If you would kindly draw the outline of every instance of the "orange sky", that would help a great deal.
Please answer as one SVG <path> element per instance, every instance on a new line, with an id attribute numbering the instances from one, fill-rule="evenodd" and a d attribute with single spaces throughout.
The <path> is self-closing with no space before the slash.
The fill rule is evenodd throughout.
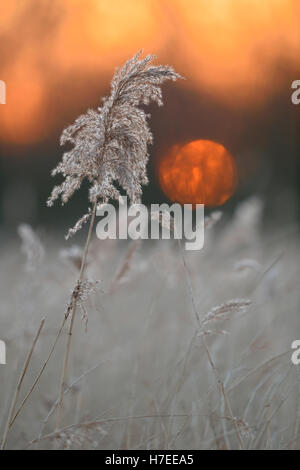
<path id="1" fill-rule="evenodd" d="M 288 66 L 300 71 L 300 2 L 295 0 L 75 0 L 11 0 L 1 6 L 0 27 L 1 46 L 0 79 L 5 80 L 7 88 L 7 105 L 0 105 L 0 140 L 8 142 L 26 144 L 43 140 L 60 122 L 59 117 L 71 100 L 80 107 L 85 104 L 85 96 L 96 83 L 105 90 L 115 66 L 123 62 L 142 47 L 146 52 L 156 53 L 162 63 L 168 62 L 188 79 L 179 85 L 209 94 L 231 106 L 252 106 L 269 96 L 273 88 L 282 78 L 273 67 L 280 59 Z M 79 76 L 81 85 L 78 95 L 63 99 L 68 93 L 68 83 L 74 84 Z"/>

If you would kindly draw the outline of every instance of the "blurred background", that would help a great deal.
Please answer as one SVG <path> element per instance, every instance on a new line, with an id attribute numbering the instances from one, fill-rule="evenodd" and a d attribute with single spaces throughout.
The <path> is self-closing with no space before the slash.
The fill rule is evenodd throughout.
<path id="1" fill-rule="evenodd" d="M 175 201 L 182 186 L 181 202 L 190 202 L 198 194 L 211 197 L 205 215 L 220 209 L 225 213 L 221 221 L 214 213 L 207 219 L 204 250 L 185 253 L 185 264 L 175 241 L 99 240 L 93 236 L 87 261 L 87 278 L 102 280 L 101 289 L 87 299 L 84 310 L 77 315 L 69 364 L 63 423 L 75 425 L 68 433 L 49 435 L 55 428 L 55 408 L 65 346 L 61 338 L 45 372 L 9 435 L 8 448 L 23 448 L 39 435 L 36 448 L 90 448 L 219 449 L 240 448 L 196 326 L 194 304 L 201 319 L 212 318 L 205 334 L 217 368 L 228 391 L 235 419 L 247 448 L 299 448 L 300 424 L 299 369 L 291 363 L 291 343 L 299 338 L 300 105 L 291 104 L 292 82 L 300 79 L 300 0 L 12 0 L 0 4 L 0 79 L 6 83 L 6 103 L 0 107 L 0 336 L 7 346 L 7 365 L 0 368 L 0 432 L 2 436 L 19 372 L 42 316 L 47 318 L 24 383 L 23 396 L 31 386 L 50 351 L 74 287 L 82 255 L 80 245 L 88 227 L 67 243 L 62 237 L 87 209 L 87 186 L 83 186 L 66 206 L 45 207 L 51 188 L 62 180 L 49 175 L 65 151 L 59 145 L 60 134 L 78 115 L 101 105 L 101 98 L 109 93 L 113 71 L 140 50 L 157 55 L 156 64 L 168 64 L 186 78 L 163 86 L 164 107 L 149 106 L 154 142 L 149 149 L 149 183 L 143 194 L 144 204 Z M 96 427 L 101 419 L 101 427 L 89 429 L 81 423 L 93 421 Z M 250 308 L 236 308 L 246 303 Z"/>
<path id="2" fill-rule="evenodd" d="M 0 79 L 5 81 L 7 90 L 6 104 L 0 106 L 0 218 L 2 229 L 13 229 L 20 222 L 53 226 L 72 224 L 86 207 L 86 188 L 82 189 L 65 208 L 46 208 L 45 202 L 55 182 L 49 174 L 63 153 L 58 142 L 61 131 L 81 113 L 100 104 L 101 97 L 108 94 L 111 77 L 115 69 L 140 49 L 158 56 L 157 62 L 171 65 L 187 79 L 164 87 L 164 108 L 150 107 L 154 144 L 150 149 L 149 175 L 150 183 L 144 192 L 144 203 L 167 201 L 169 197 L 162 190 L 159 180 L 159 163 L 173 145 L 200 139 L 211 140 L 222 144 L 233 156 L 238 172 L 238 186 L 222 208 L 227 211 L 248 195 L 257 194 L 265 200 L 265 221 L 283 217 L 288 220 L 298 215 L 299 199 L 300 108 L 291 103 L 291 83 L 300 77 L 300 3 L 296 0 L 214 0 L 83 0 L 12 0 L 1 6 L 0 29 Z"/>

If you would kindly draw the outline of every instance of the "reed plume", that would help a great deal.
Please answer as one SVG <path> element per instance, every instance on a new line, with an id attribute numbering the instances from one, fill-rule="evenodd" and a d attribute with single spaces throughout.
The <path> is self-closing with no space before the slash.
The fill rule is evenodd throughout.
<path id="1" fill-rule="evenodd" d="M 52 172 L 52 175 L 62 174 L 65 179 L 59 186 L 55 186 L 47 202 L 48 206 L 52 205 L 54 201 L 60 197 L 63 204 L 67 202 L 86 178 L 90 182 L 89 195 L 89 200 L 92 204 L 100 202 L 104 203 L 111 199 L 118 200 L 120 195 L 116 183 L 125 190 L 132 203 L 139 203 L 142 193 L 142 186 L 148 183 L 146 168 L 148 157 L 147 147 L 153 140 L 147 119 L 151 116 L 138 106 L 147 105 L 152 101 L 160 106 L 163 104 L 161 86 L 167 80 L 175 80 L 182 77 L 174 71 L 172 67 L 150 65 L 155 56 L 148 55 L 140 61 L 141 50 L 122 67 L 116 70 L 111 83 L 111 93 L 109 97 L 103 98 L 103 105 L 96 110 L 89 110 L 63 131 L 60 141 L 61 145 L 72 144 L 72 149 L 64 153 L 62 160 Z M 73 235 L 88 221 L 92 213 L 90 208 L 87 213 L 83 216 L 69 232 L 68 236 Z"/>
<path id="2" fill-rule="evenodd" d="M 163 104 L 161 86 L 167 80 L 175 80 L 182 77 L 174 71 L 172 67 L 150 65 L 155 56 L 149 55 L 140 60 L 141 50 L 122 67 L 116 70 L 111 83 L 111 93 L 109 97 L 104 98 L 102 106 L 95 110 L 90 110 L 76 119 L 74 123 L 63 131 L 60 141 L 61 145 L 71 144 L 73 148 L 63 154 L 62 160 L 52 172 L 52 175 L 62 174 L 65 179 L 59 186 L 55 186 L 47 202 L 48 206 L 52 205 L 54 201 L 60 197 L 63 204 L 67 202 L 86 178 L 90 182 L 89 195 L 89 200 L 93 207 L 77 221 L 74 227 L 69 230 L 67 238 L 75 233 L 90 219 L 90 224 L 87 239 L 81 261 L 79 276 L 67 310 L 66 319 L 70 313 L 71 319 L 67 341 L 60 390 L 57 423 L 57 429 L 61 423 L 63 399 L 69 354 L 73 327 L 76 309 L 80 299 L 82 286 L 87 282 L 83 279 L 91 236 L 98 204 L 102 204 L 112 200 L 118 200 L 120 193 L 116 183 L 127 193 L 130 202 L 139 203 L 142 193 L 142 186 L 148 183 L 146 168 L 148 157 L 148 146 L 152 141 L 152 136 L 147 120 L 150 116 L 138 106 L 149 104 L 152 100 L 160 106 Z"/>

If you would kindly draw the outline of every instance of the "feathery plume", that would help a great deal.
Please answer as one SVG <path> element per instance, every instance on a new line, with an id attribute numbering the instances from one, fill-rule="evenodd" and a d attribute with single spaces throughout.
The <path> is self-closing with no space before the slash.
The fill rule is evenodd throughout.
<path id="1" fill-rule="evenodd" d="M 201 326 L 206 325 L 212 321 L 221 320 L 225 320 L 229 318 L 232 314 L 237 313 L 244 313 L 248 309 L 251 304 L 251 300 L 247 299 L 234 299 L 219 305 L 211 309 L 204 317 L 201 322 Z"/>
<path id="2" fill-rule="evenodd" d="M 26 257 L 26 261 L 25 268 L 28 271 L 34 271 L 42 263 L 44 259 L 45 251 L 39 237 L 30 225 L 23 223 L 18 226 L 18 233 L 21 239 L 22 243 L 21 248 Z"/>
<path id="3" fill-rule="evenodd" d="M 140 61 L 141 50 L 122 67 L 116 70 L 111 83 L 111 95 L 103 99 L 103 105 L 96 110 L 89 110 L 63 131 L 60 141 L 61 145 L 68 143 L 73 145 L 72 149 L 64 153 L 62 160 L 52 172 L 53 176 L 60 173 L 66 178 L 61 185 L 54 187 L 51 195 L 47 202 L 48 206 L 52 205 L 54 201 L 60 197 L 63 204 L 69 200 L 75 191 L 79 189 L 84 179 L 90 181 L 89 200 L 92 204 L 100 202 L 104 203 L 111 199 L 118 200 L 120 194 L 115 182 L 124 189 L 132 203 L 139 203 L 142 192 L 142 185 L 147 184 L 146 164 L 148 160 L 147 145 L 152 142 L 152 136 L 147 121 L 148 115 L 138 105 L 148 105 L 151 101 L 156 102 L 160 107 L 163 103 L 162 98 L 161 85 L 167 80 L 175 80 L 182 77 L 174 71 L 172 67 L 150 65 L 155 56 L 148 55 Z M 81 218 L 74 228 L 70 230 L 68 236 L 73 235 L 90 218 L 90 212 Z"/>

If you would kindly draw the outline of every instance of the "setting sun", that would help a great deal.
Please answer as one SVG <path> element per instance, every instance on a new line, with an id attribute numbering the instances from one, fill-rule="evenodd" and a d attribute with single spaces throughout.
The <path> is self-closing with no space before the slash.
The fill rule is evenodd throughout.
<path id="1" fill-rule="evenodd" d="M 159 161 L 159 179 L 162 190 L 171 201 L 183 204 L 204 204 L 211 207 L 223 205 L 235 191 L 237 180 L 237 172 L 234 160 L 230 153 L 220 144 L 209 140 L 196 140 L 186 144 L 180 145 L 174 145 L 164 157 Z"/>

